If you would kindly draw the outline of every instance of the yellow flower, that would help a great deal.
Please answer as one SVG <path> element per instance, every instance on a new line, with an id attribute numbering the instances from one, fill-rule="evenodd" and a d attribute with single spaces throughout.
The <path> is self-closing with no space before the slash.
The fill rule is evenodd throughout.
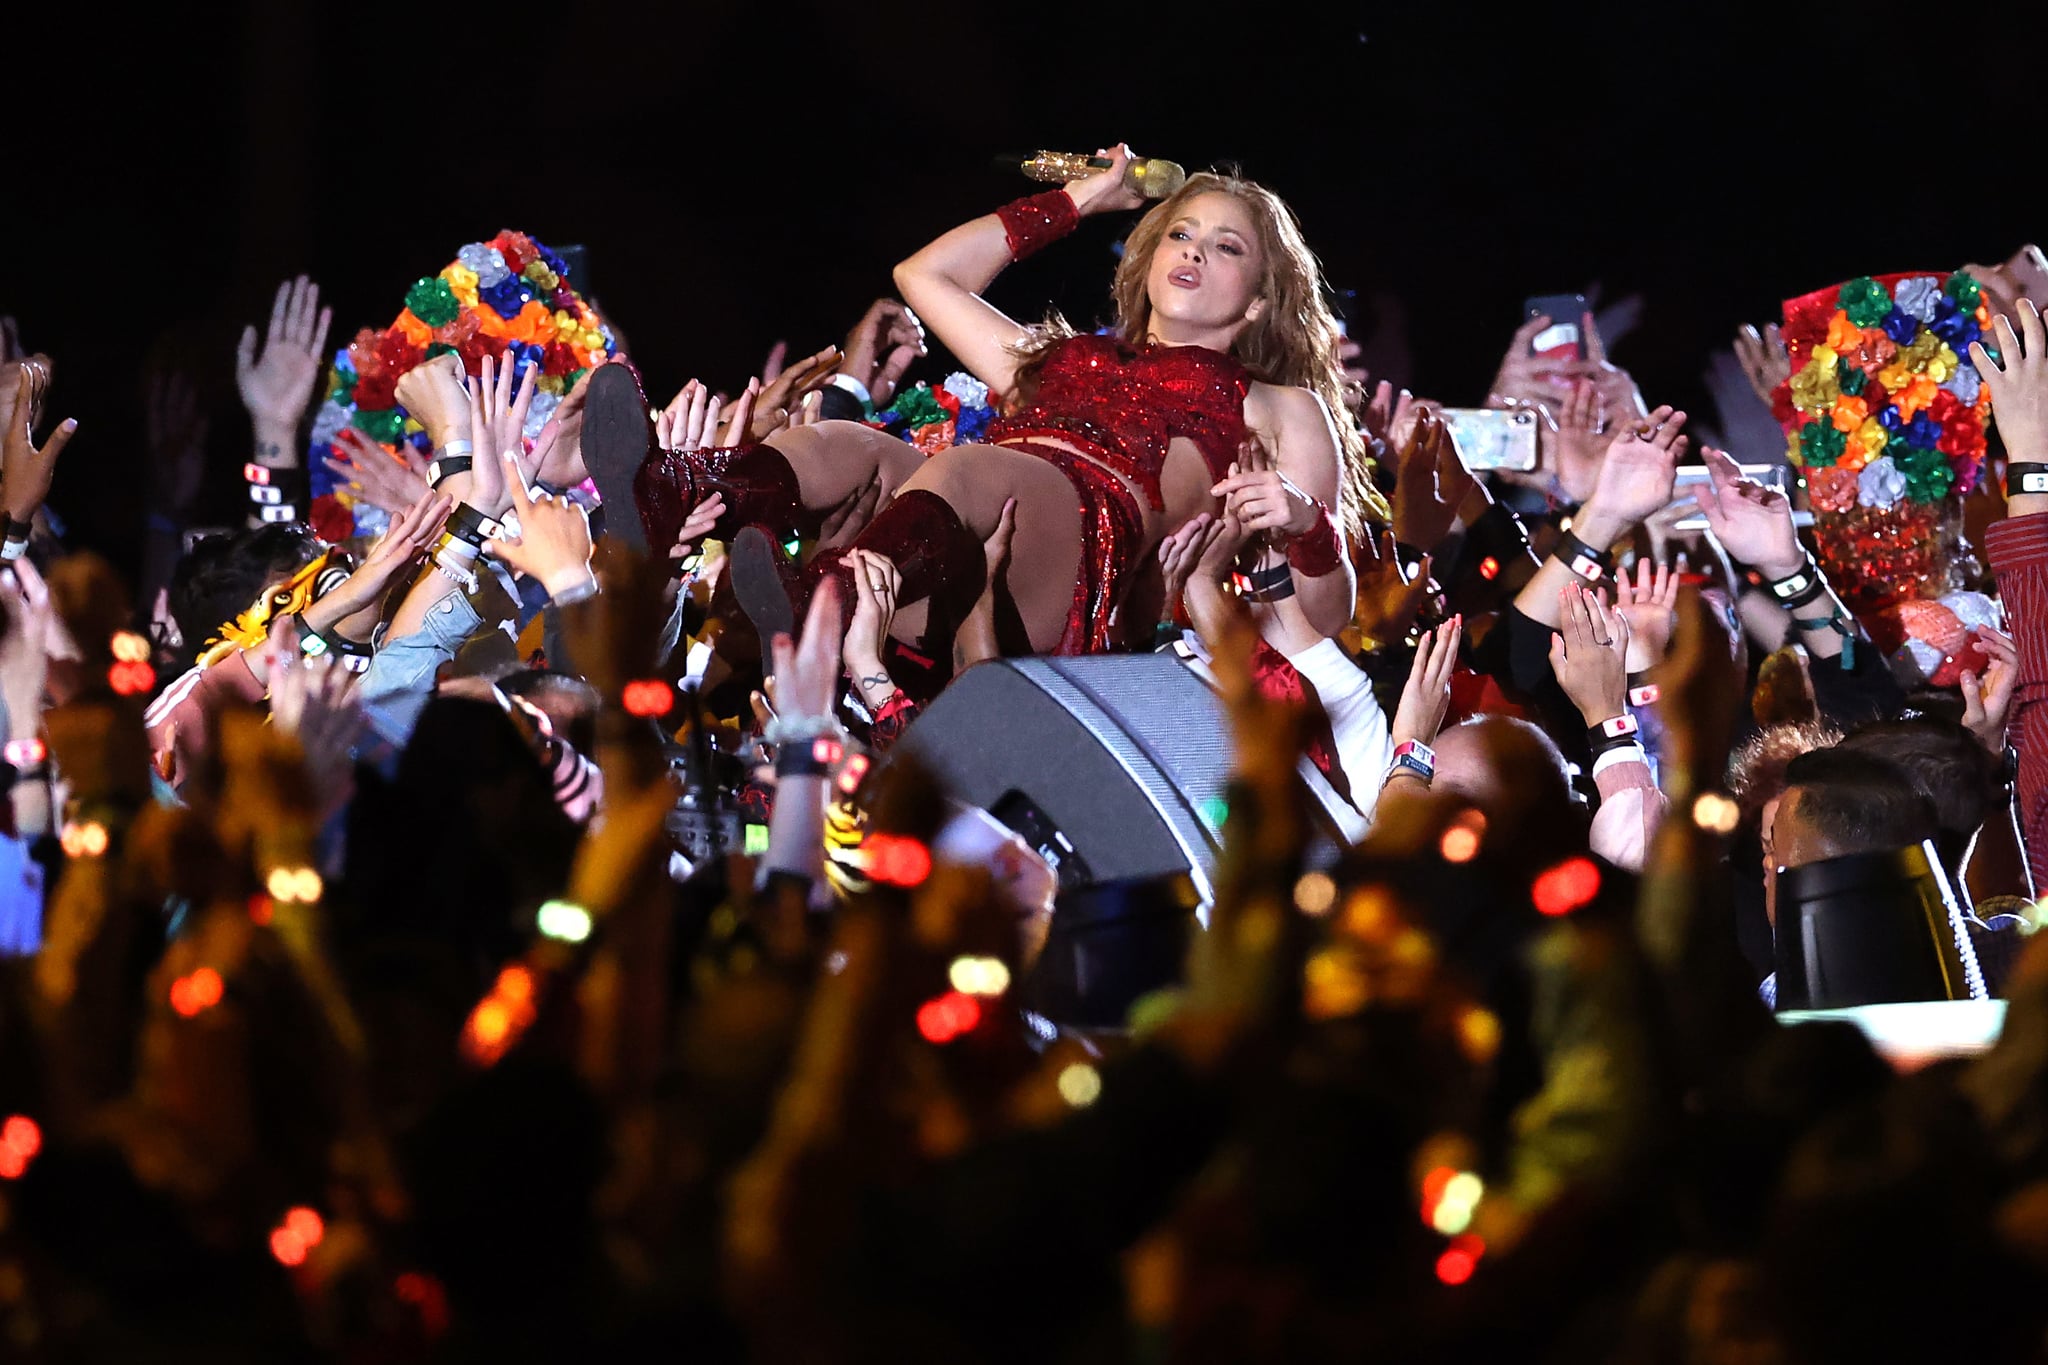
<path id="1" fill-rule="evenodd" d="M 1914 342 L 1900 349 L 1897 361 L 1916 373 L 1925 370 L 1928 363 L 1941 349 L 1945 349 L 1944 344 L 1935 333 L 1923 329 Z"/>
<path id="2" fill-rule="evenodd" d="M 1877 379 L 1889 393 L 1895 394 L 1905 386 L 1912 377 L 1903 359 L 1903 354 L 1900 359 L 1882 368 L 1877 375 Z"/>
<path id="3" fill-rule="evenodd" d="M 474 272 L 457 261 L 444 268 L 440 273 L 440 278 L 448 282 L 452 291 L 459 292 L 466 289 L 473 293 L 477 287 L 480 278 Z"/>
<path id="4" fill-rule="evenodd" d="M 1787 434 L 1787 447 L 1786 456 L 1788 463 L 1795 467 L 1803 467 L 1803 453 L 1798 428 Z"/>
<path id="5" fill-rule="evenodd" d="M 1889 433 L 1879 421 L 1872 417 L 1865 422 L 1856 434 L 1856 439 L 1860 441 L 1867 454 L 1867 459 L 1876 459 L 1881 455 L 1889 439 Z"/>
<path id="6" fill-rule="evenodd" d="M 1835 354 L 1830 348 L 1823 346 L 1814 348 L 1810 362 L 1791 378 L 1789 387 L 1793 402 L 1801 410 L 1818 415 L 1830 412 L 1840 393 L 1835 367 Z"/>
<path id="7" fill-rule="evenodd" d="M 1938 384 L 1946 381 L 1955 373 L 1959 358 L 1945 342 L 1927 363 L 1925 372 L 1928 378 Z"/>

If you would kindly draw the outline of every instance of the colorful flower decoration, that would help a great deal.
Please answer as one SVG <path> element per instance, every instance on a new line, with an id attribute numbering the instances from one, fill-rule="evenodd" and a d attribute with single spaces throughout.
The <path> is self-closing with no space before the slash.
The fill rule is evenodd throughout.
<path id="1" fill-rule="evenodd" d="M 342 428 L 353 425 L 396 457 L 402 442 L 428 455 L 427 436 L 396 402 L 395 385 L 404 374 L 433 355 L 458 354 L 470 376 L 480 375 L 483 358 L 541 369 L 523 434 L 532 440 L 587 369 L 618 351 L 611 329 L 571 285 L 567 262 L 528 234 L 506 230 L 488 241 L 466 244 L 437 276 L 419 279 L 405 292 L 403 309 L 385 330 L 364 329 L 335 355 L 324 400 L 315 414 L 308 461 L 315 495 L 310 517 L 323 533 L 375 534 L 385 521 L 380 510 L 357 500 L 324 466 Z"/>
<path id="2" fill-rule="evenodd" d="M 891 406 L 876 413 L 871 425 L 897 436 L 929 456 L 956 445 L 978 442 L 996 416 L 987 386 L 964 372 L 954 372 L 937 390 L 922 382 L 900 392 Z"/>
<path id="3" fill-rule="evenodd" d="M 1901 498 L 1928 505 L 1973 488 L 1985 455 L 1990 400 L 1968 358 L 1968 346 L 1983 333 L 1981 288 L 1965 271 L 1948 274 L 1902 274 L 1862 278 L 1785 303 L 1785 334 L 1795 370 L 1774 395 L 1773 406 L 1787 433 L 1787 460 L 1809 474 L 1839 467 L 1864 471 L 1879 459 L 1889 462 L 1881 475 L 1861 480 L 1856 499 L 1863 507 L 1887 506 Z M 1830 501 L 1840 501 L 1841 487 L 1831 480 Z"/>

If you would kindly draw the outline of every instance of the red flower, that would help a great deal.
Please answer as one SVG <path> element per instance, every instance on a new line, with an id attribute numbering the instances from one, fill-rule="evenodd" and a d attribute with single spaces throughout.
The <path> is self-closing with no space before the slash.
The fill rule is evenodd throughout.
<path id="1" fill-rule="evenodd" d="M 393 381 L 426 359 L 424 347 L 414 343 L 401 332 L 394 328 L 383 333 L 377 340 L 376 353 L 383 367 L 391 373 Z"/>
<path id="2" fill-rule="evenodd" d="M 317 535 L 322 539 L 331 543 L 339 543 L 352 537 L 355 532 L 354 516 L 351 510 L 330 494 L 314 499 L 309 509 L 308 521 Z"/>
<path id="3" fill-rule="evenodd" d="M 354 400 L 358 409 L 365 411 L 381 411 L 395 406 L 395 384 L 400 376 L 389 368 L 380 366 L 374 374 L 368 373 L 361 374 L 354 391 Z"/>
<path id="4" fill-rule="evenodd" d="M 524 233 L 505 231 L 491 243 L 498 248 L 514 274 L 523 274 L 528 265 L 538 258 L 536 250 L 530 238 Z"/>
<path id="5" fill-rule="evenodd" d="M 1972 455 L 1982 449 L 1985 441 L 1984 431 L 1973 411 L 1959 411 L 1944 427 L 1936 445 L 1940 452 L 1953 458 Z"/>
<path id="6" fill-rule="evenodd" d="M 1773 391 L 1771 401 L 1772 413 L 1783 429 L 1790 430 L 1801 422 L 1803 417 L 1792 400 L 1789 382 L 1781 382 Z"/>
<path id="7" fill-rule="evenodd" d="M 1962 406 L 1951 391 L 1945 389 L 1939 390 L 1927 410 L 1929 416 L 1937 423 L 1945 424 L 1953 420 L 1962 410 Z"/>
<path id="8" fill-rule="evenodd" d="M 551 342 L 545 348 L 543 355 L 543 373 L 552 376 L 567 376 L 581 366 L 574 349 L 560 342 Z"/>

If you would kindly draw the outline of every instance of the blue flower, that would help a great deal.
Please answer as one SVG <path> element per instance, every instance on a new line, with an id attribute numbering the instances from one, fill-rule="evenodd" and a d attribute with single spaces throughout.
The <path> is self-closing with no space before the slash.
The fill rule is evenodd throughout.
<path id="1" fill-rule="evenodd" d="M 1884 319 L 1882 325 L 1885 334 L 1893 341 L 1902 346 L 1909 345 L 1917 334 L 1920 324 L 1919 320 L 1895 307 Z"/>
<path id="2" fill-rule="evenodd" d="M 994 412 L 986 407 L 964 407 L 956 420 L 956 444 L 969 444 L 979 441 L 994 418 Z"/>
<path id="3" fill-rule="evenodd" d="M 1960 356 L 1982 333 L 1973 315 L 1960 311 L 1954 300 L 1944 297 L 1937 309 L 1937 316 L 1930 325 L 1931 330 L 1945 342 Z"/>
<path id="4" fill-rule="evenodd" d="M 1895 439 L 1910 446 L 1931 450 L 1937 447 L 1941 432 L 1939 426 L 1924 410 L 1902 427 Z"/>
<path id="5" fill-rule="evenodd" d="M 505 279 L 490 287 L 479 287 L 479 299 L 490 306 L 502 317 L 508 319 L 516 317 L 524 306 L 533 296 L 530 286 L 522 277 L 508 275 Z"/>
<path id="6" fill-rule="evenodd" d="M 1896 432 L 1901 425 L 1902 419 L 1896 406 L 1888 404 L 1877 413 L 1877 418 L 1881 425 L 1891 432 Z"/>

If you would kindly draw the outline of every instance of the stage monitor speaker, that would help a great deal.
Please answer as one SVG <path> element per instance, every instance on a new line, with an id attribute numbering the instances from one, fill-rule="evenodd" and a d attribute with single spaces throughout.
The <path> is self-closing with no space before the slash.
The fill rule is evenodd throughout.
<path id="1" fill-rule="evenodd" d="M 1204 906 L 1213 901 L 1213 878 L 1232 740 L 1220 700 L 1202 677 L 1172 653 L 1157 654 L 1019 658 L 985 662 L 962 673 L 910 726 L 898 745 L 940 776 L 958 798 L 986 809 L 1056 862 L 1063 890 L 1177 874 L 1187 874 Z"/>

